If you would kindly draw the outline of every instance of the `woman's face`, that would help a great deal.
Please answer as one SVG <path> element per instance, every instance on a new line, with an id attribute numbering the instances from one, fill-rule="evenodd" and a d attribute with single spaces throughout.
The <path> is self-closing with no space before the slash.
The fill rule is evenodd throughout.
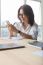
<path id="1" fill-rule="evenodd" d="M 19 16 L 20 19 L 22 23 L 28 23 L 29 21 L 28 20 L 28 16 L 25 15 L 23 9 L 20 9 Z"/>

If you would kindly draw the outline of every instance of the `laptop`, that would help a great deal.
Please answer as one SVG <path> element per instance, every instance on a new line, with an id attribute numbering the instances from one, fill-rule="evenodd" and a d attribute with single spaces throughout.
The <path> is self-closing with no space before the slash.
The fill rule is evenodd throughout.
<path id="1" fill-rule="evenodd" d="M 21 48 L 25 48 L 25 46 L 23 45 L 19 45 L 15 43 L 11 43 L 9 44 L 0 44 L 0 51 L 4 50 L 15 49 Z"/>

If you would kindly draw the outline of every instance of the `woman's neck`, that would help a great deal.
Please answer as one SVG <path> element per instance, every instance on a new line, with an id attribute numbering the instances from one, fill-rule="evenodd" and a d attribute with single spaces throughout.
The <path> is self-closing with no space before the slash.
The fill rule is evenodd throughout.
<path id="1" fill-rule="evenodd" d="M 23 23 L 24 30 L 25 29 L 26 29 L 28 25 L 27 21 L 26 23 Z"/>

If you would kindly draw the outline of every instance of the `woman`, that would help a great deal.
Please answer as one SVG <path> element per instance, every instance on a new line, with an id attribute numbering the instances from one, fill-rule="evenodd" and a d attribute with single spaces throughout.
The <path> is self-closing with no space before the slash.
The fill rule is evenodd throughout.
<path id="1" fill-rule="evenodd" d="M 8 25 L 9 33 L 10 31 L 10 36 L 13 36 L 14 34 L 14 32 L 19 33 L 20 36 L 24 38 L 37 40 L 38 30 L 38 25 L 35 23 L 34 18 L 34 14 L 32 9 L 31 6 L 27 5 L 24 5 L 20 7 L 18 11 L 18 17 L 21 23 L 22 24 L 20 24 L 17 26 L 15 26 L 11 24 Z"/>

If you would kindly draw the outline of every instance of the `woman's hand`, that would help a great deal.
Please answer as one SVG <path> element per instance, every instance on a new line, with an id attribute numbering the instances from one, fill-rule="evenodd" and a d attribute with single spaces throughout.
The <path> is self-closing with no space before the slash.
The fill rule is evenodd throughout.
<path id="1" fill-rule="evenodd" d="M 7 25 L 10 35 L 10 37 L 15 36 L 18 31 L 15 26 L 14 28 L 14 25 L 10 24 L 9 24 Z"/>
<path id="2" fill-rule="evenodd" d="M 17 28 L 13 25 L 12 24 L 8 24 L 7 26 L 9 31 L 16 32 L 18 32 Z"/>

